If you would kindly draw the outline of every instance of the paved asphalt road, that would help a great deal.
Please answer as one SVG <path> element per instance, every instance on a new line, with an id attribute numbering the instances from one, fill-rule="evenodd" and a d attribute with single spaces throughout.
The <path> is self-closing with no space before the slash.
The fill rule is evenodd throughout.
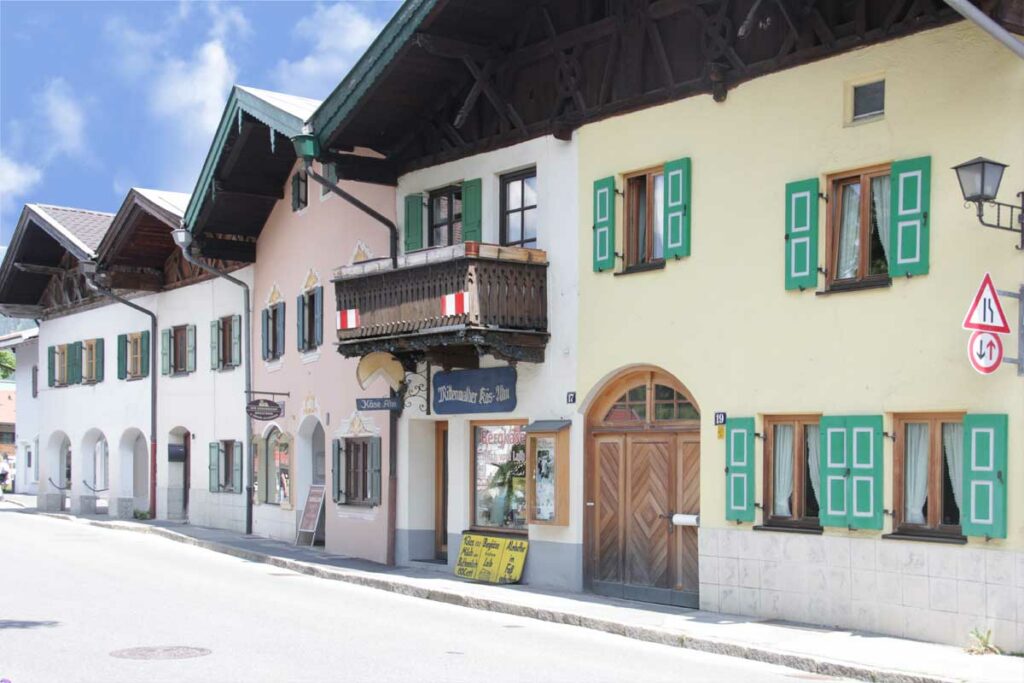
<path id="1" fill-rule="evenodd" d="M 281 683 L 339 681 L 471 681 L 475 683 L 570 681 L 735 681 L 756 682 L 828 679 L 789 669 L 635 641 L 590 630 L 452 606 L 298 574 L 147 535 L 105 529 L 19 512 L 11 503 L 0 503 L 0 677 L 16 683 L 245 681 Z M 137 660 L 111 656 L 121 649 L 156 646 L 181 646 L 208 649 L 209 655 L 177 660 Z"/>

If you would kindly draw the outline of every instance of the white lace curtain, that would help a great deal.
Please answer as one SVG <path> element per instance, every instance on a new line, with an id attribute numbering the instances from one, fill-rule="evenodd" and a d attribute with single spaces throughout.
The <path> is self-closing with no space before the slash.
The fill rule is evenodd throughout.
<path id="1" fill-rule="evenodd" d="M 908 424 L 906 428 L 905 463 L 905 521 L 912 524 L 925 524 L 923 509 L 927 499 L 929 443 L 929 424 Z"/>
<path id="2" fill-rule="evenodd" d="M 774 474 L 774 491 L 773 514 L 777 516 L 791 516 L 790 498 L 793 490 L 793 446 L 794 438 L 792 425 L 777 425 L 774 430 L 773 462 Z"/>
<path id="3" fill-rule="evenodd" d="M 860 184 L 850 184 L 843 187 L 842 194 L 842 211 L 838 250 L 837 279 L 846 279 L 856 277 L 858 269 L 860 232 Z"/>
<path id="4" fill-rule="evenodd" d="M 810 476 L 811 484 L 815 498 L 820 503 L 820 428 L 816 425 L 806 425 L 805 430 L 806 454 Z"/>
<path id="5" fill-rule="evenodd" d="M 958 510 L 962 510 L 963 464 L 963 425 L 956 423 L 942 424 L 942 435 L 946 461 L 955 500 Z"/>
<path id="6" fill-rule="evenodd" d="M 878 232 L 887 262 L 891 262 L 890 249 L 890 176 L 881 176 L 871 179 L 871 195 Z"/>

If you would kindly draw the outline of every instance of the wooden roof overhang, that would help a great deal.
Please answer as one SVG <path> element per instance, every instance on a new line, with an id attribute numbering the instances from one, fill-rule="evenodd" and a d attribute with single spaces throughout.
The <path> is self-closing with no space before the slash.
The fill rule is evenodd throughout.
<path id="1" fill-rule="evenodd" d="M 140 291 L 159 291 L 166 286 L 165 269 L 167 261 L 179 251 L 170 233 L 180 226 L 181 215 L 159 204 L 133 187 L 127 195 L 116 215 L 109 230 L 97 250 L 97 259 L 101 271 L 105 274 L 106 283 L 110 288 Z"/>
<path id="2" fill-rule="evenodd" d="M 251 263 L 255 261 L 255 243 L 274 205 L 285 196 L 283 188 L 297 158 L 290 138 L 302 132 L 304 120 L 275 107 L 237 85 L 231 93 L 184 217 L 184 226 L 191 231 L 200 245 L 202 255 L 212 259 Z"/>
<path id="3" fill-rule="evenodd" d="M 937 0 L 502 0 L 407 0 L 353 69 L 310 119 L 325 160 L 335 160 L 356 147 L 368 147 L 384 155 L 400 173 L 548 134 L 568 140 L 573 129 L 590 121 L 706 92 L 723 102 L 730 88 L 759 76 L 961 19 L 952 9 Z M 998 18 L 996 1 L 975 3 Z M 359 168 L 353 168 L 347 177 L 359 181 Z"/>
<path id="4" fill-rule="evenodd" d="M 0 313 L 17 318 L 43 318 L 56 302 L 52 296 L 59 295 L 61 304 L 72 305 L 93 297 L 82 285 L 77 269 L 78 262 L 94 260 L 95 252 L 79 240 L 37 205 L 27 204 L 23 209 L 0 267 Z"/>

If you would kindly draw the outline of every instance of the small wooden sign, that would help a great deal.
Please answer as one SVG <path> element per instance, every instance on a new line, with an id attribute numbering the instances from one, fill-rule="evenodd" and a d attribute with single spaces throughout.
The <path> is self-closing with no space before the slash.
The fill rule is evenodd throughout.
<path id="1" fill-rule="evenodd" d="M 477 533 L 467 532 L 462 535 L 461 547 L 456 563 L 455 574 L 460 577 L 477 581 L 503 584 L 520 582 L 525 563 L 529 541 L 525 538 L 490 536 Z"/>
<path id="2" fill-rule="evenodd" d="M 296 536 L 296 544 L 298 544 L 300 535 L 304 533 L 311 534 L 310 545 L 313 545 L 318 528 L 324 501 L 325 491 L 325 485 L 319 484 L 315 484 L 310 486 L 305 505 Z"/>
<path id="3" fill-rule="evenodd" d="M 265 421 L 275 420 L 281 416 L 283 412 L 283 404 L 266 399 L 255 399 L 248 402 L 246 409 L 248 416 L 254 420 Z"/>

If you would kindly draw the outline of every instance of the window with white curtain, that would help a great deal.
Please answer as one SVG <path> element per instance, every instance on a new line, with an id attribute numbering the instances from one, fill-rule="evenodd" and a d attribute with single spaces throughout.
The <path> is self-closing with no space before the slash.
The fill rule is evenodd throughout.
<path id="1" fill-rule="evenodd" d="M 898 533 L 910 534 L 959 536 L 963 465 L 963 427 L 961 414 L 914 414 L 895 416 L 894 479 L 895 527 Z"/>
<path id="2" fill-rule="evenodd" d="M 890 166 L 886 165 L 837 175 L 830 178 L 830 208 L 828 224 L 829 262 L 827 269 L 827 278 L 830 289 L 840 289 L 845 286 L 879 284 L 889 282 L 890 202 Z"/>
<path id="3" fill-rule="evenodd" d="M 765 417 L 764 474 L 765 526 L 794 526 L 819 528 L 820 454 L 820 432 L 818 424 L 821 416 L 814 415 Z"/>

